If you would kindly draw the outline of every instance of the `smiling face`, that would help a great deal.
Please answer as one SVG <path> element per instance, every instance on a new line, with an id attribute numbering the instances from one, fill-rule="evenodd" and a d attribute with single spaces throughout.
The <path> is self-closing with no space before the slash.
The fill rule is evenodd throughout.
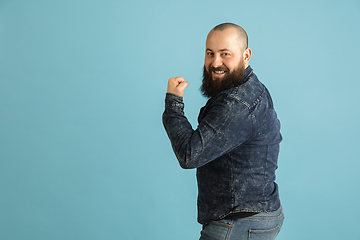
<path id="1" fill-rule="evenodd" d="M 244 64 L 245 69 L 248 65 L 248 60 L 250 59 L 251 51 L 249 56 L 248 54 L 250 50 L 247 48 L 246 43 L 243 38 L 239 35 L 239 31 L 235 27 L 231 27 L 224 30 L 212 30 L 208 35 L 206 43 L 205 68 L 212 76 L 213 80 L 222 80 L 231 73 L 233 73 L 239 66 L 239 64 Z"/>

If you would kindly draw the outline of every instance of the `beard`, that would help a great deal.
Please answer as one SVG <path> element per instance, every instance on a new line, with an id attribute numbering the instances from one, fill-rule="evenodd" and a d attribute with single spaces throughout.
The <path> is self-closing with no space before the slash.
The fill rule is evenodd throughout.
<path id="1" fill-rule="evenodd" d="M 204 65 L 203 72 L 203 77 L 202 84 L 200 88 L 201 93 L 207 98 L 211 98 L 215 96 L 219 93 L 228 89 L 230 89 L 240 85 L 243 83 L 245 76 L 245 66 L 242 60 L 236 69 L 231 73 L 228 68 L 224 66 L 225 67 L 221 67 L 215 68 L 210 66 L 208 72 Z M 212 74 L 213 71 L 222 71 L 222 70 L 226 71 L 227 75 L 222 78 L 217 78 L 213 79 Z"/>

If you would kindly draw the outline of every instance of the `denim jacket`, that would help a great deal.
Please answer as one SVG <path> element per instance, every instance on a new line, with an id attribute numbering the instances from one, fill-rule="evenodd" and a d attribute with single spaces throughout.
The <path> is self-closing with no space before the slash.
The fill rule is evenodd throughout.
<path id="1" fill-rule="evenodd" d="M 187 169 L 197 168 L 198 196 L 198 222 L 202 224 L 225 217 L 230 214 L 241 212 L 269 212 L 277 210 L 280 206 L 278 187 L 275 181 L 275 173 L 279 150 L 279 144 L 282 139 L 280 132 L 280 123 L 275 112 L 270 94 L 267 89 L 258 79 L 249 65 L 245 72 L 245 83 L 231 89 L 225 90 L 209 100 L 201 110 L 198 119 L 198 126 L 195 131 L 183 113 L 184 105 L 182 97 L 167 92 L 165 102 L 165 110 L 163 114 L 163 123 L 172 145 L 173 150 L 182 168 Z"/>

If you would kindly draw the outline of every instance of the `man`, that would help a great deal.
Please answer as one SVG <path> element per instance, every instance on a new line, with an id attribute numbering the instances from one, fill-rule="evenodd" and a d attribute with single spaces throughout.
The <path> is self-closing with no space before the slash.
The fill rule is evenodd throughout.
<path id="1" fill-rule="evenodd" d="M 183 112 L 184 105 L 183 100 L 184 89 L 189 85 L 182 77 L 169 78 L 165 103 L 165 110 L 163 114 L 163 123 L 177 158 L 181 167 L 186 169 L 197 168 L 198 194 L 198 222 L 203 225 L 200 240 L 217 239 L 275 239 L 280 230 L 284 219 L 278 193 L 278 187 L 275 181 L 275 173 L 280 143 L 282 139 L 280 132 L 280 123 L 275 112 L 270 94 L 266 88 L 257 78 L 249 64 L 252 52 L 248 46 L 248 38 L 246 32 L 240 26 L 230 23 L 217 25 L 207 36 L 205 61 L 201 91 L 209 100 L 201 110 L 198 119 L 199 125 L 194 131 Z"/>

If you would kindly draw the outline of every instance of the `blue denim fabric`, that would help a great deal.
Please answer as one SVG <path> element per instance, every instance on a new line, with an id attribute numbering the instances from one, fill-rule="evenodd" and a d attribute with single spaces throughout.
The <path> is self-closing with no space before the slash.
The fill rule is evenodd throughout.
<path id="1" fill-rule="evenodd" d="M 260 213 L 256 215 L 249 217 L 240 219 L 232 220 L 221 220 L 213 221 L 208 224 L 204 225 L 201 234 L 200 240 L 240 240 L 274 240 L 277 236 L 281 229 L 283 223 L 284 217 L 281 207 L 277 211 L 269 213 Z"/>
<path id="2" fill-rule="evenodd" d="M 278 187 L 275 181 L 275 173 L 279 150 L 279 144 L 282 139 L 280 132 L 280 123 L 275 112 L 270 94 L 266 88 L 258 79 L 249 65 L 245 72 L 246 82 L 236 87 L 222 92 L 210 99 L 201 110 L 198 119 L 199 125 L 195 131 L 184 115 L 184 107 L 183 98 L 176 95 L 167 93 L 165 100 L 165 110 L 163 114 L 163 124 L 170 140 L 175 154 L 181 167 L 186 169 L 197 168 L 198 194 L 198 222 L 202 224 L 222 218 L 231 213 L 244 212 L 272 212 L 277 210 L 280 206 Z"/>

